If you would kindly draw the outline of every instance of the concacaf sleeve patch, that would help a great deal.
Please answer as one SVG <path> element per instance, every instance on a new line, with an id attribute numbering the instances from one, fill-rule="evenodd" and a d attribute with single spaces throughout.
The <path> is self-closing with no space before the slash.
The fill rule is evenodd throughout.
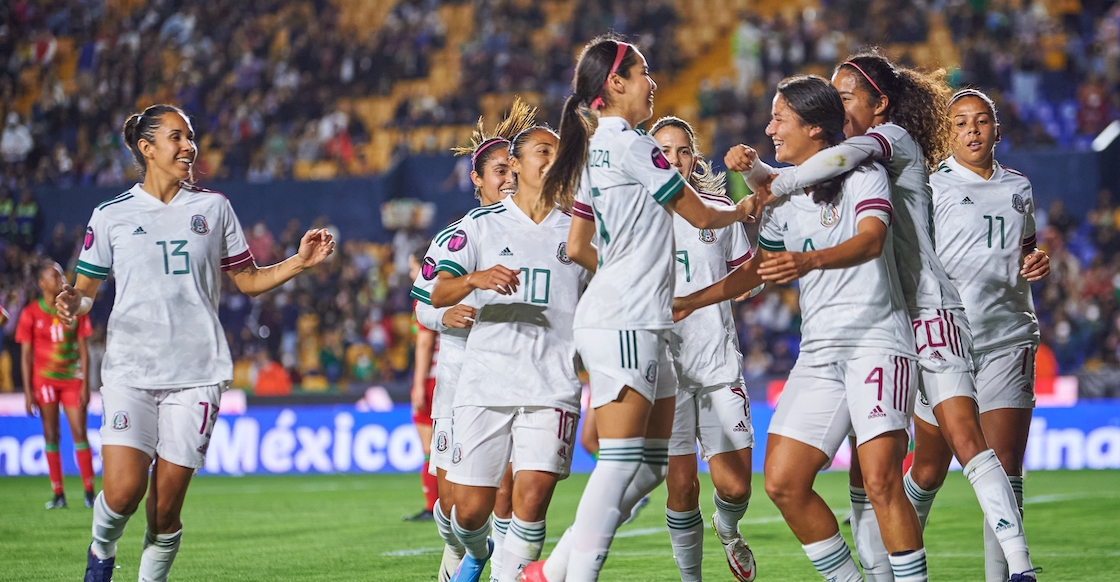
<path id="1" fill-rule="evenodd" d="M 671 166 L 669 162 L 662 152 L 660 148 L 654 148 L 651 153 L 651 158 L 655 167 L 665 170 L 669 169 Z"/>

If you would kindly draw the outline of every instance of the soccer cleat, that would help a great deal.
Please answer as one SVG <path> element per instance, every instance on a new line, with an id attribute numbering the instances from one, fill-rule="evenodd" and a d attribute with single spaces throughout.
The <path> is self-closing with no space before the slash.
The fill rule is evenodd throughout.
<path id="1" fill-rule="evenodd" d="M 55 509 L 68 508 L 67 502 L 63 494 L 56 494 L 53 499 L 45 504 L 46 510 Z"/>
<path id="2" fill-rule="evenodd" d="M 87 552 L 87 566 L 83 582 L 111 582 L 113 575 L 115 564 L 115 557 L 110 557 L 104 560 L 99 559 L 92 553 L 92 546 Z"/>
<path id="3" fill-rule="evenodd" d="M 1008 582 L 1036 582 L 1037 578 L 1034 574 L 1042 571 L 1042 567 L 1037 567 L 1021 573 L 1012 574 Z"/>
<path id="4" fill-rule="evenodd" d="M 438 577 L 439 582 L 449 582 L 454 572 L 464 556 L 457 553 L 452 547 L 445 544 Z"/>
<path id="5" fill-rule="evenodd" d="M 479 560 L 472 557 L 468 554 L 466 554 L 455 571 L 451 578 L 451 582 L 479 582 L 483 569 L 493 553 L 494 547 L 493 539 L 487 538 L 488 552 L 486 558 Z"/>
<path id="6" fill-rule="evenodd" d="M 751 582 L 755 580 L 757 574 L 755 560 L 752 552 L 749 547 L 738 533 L 732 538 L 724 538 L 716 527 L 715 521 L 718 516 L 718 512 L 712 515 L 712 526 L 719 540 L 723 546 L 729 567 L 735 578 L 741 582 Z"/>
<path id="7" fill-rule="evenodd" d="M 630 516 L 620 525 L 625 525 L 629 524 L 635 520 L 640 512 L 644 508 L 649 504 L 650 500 L 648 495 L 639 500 L 631 511 Z"/>
<path id="8" fill-rule="evenodd" d="M 86 491 L 84 495 L 84 504 L 86 508 L 92 508 L 95 500 L 95 494 L 91 491 Z"/>
<path id="9" fill-rule="evenodd" d="M 521 582 L 548 582 L 544 574 L 543 570 L 545 562 L 543 559 L 529 564 L 524 567 L 521 572 L 518 579 Z"/>
<path id="10" fill-rule="evenodd" d="M 404 521 L 417 522 L 434 521 L 434 514 L 432 510 L 425 509 L 412 516 L 405 516 L 402 518 Z"/>

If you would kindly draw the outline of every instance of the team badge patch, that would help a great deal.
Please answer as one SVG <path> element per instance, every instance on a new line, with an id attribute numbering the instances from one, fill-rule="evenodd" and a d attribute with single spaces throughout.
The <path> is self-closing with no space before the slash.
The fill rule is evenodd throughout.
<path id="1" fill-rule="evenodd" d="M 461 461 L 463 456 L 461 444 L 455 444 L 452 455 L 452 463 L 457 466 Z"/>
<path id="2" fill-rule="evenodd" d="M 1019 194 L 1017 193 L 1012 196 L 1012 208 L 1016 211 L 1021 214 L 1026 214 L 1026 204 L 1024 198 Z"/>
<path id="3" fill-rule="evenodd" d="M 572 264 L 573 260 L 567 255 L 566 250 L 566 242 L 561 242 L 558 247 L 556 258 L 563 264 Z"/>
<path id="4" fill-rule="evenodd" d="M 821 225 L 827 227 L 831 227 L 838 223 L 839 218 L 839 214 L 837 210 L 833 205 L 830 204 L 822 208 L 821 215 Z"/>
<path id="5" fill-rule="evenodd" d="M 648 362 L 645 371 L 644 378 L 646 382 L 652 385 L 656 383 L 658 371 L 658 366 L 656 360 L 652 360 Z"/>
<path id="6" fill-rule="evenodd" d="M 446 452 L 448 447 L 449 442 L 448 436 L 446 431 L 441 431 L 437 434 L 436 441 L 436 450 L 441 453 Z"/>
<path id="7" fill-rule="evenodd" d="M 671 166 L 669 162 L 662 152 L 660 148 L 654 148 L 651 153 L 651 158 L 655 167 L 665 170 L 669 169 Z"/>
<path id="8" fill-rule="evenodd" d="M 925 391 L 919 390 L 918 397 L 922 405 L 927 407 L 929 406 L 929 402 L 924 392 Z"/>
<path id="9" fill-rule="evenodd" d="M 421 269 L 421 273 L 424 279 L 430 281 L 436 277 L 436 269 L 437 263 L 433 258 L 425 256 Z"/>
<path id="10" fill-rule="evenodd" d="M 208 225 L 206 219 L 203 215 L 197 214 L 191 217 L 191 230 L 197 234 L 204 235 L 208 233 L 209 231 Z"/>
<path id="11" fill-rule="evenodd" d="M 456 231 L 448 241 L 447 244 L 448 249 L 452 252 L 457 252 L 465 248 L 467 241 L 467 235 L 462 229 Z"/>
<path id="12" fill-rule="evenodd" d="M 126 430 L 130 427 L 130 420 L 126 412 L 122 411 L 118 411 L 113 416 L 111 425 L 111 429 L 118 432 Z"/>
<path id="13" fill-rule="evenodd" d="M 87 226 L 83 244 L 84 250 L 89 250 L 93 246 L 94 240 L 94 231 L 91 226 Z"/>
<path id="14" fill-rule="evenodd" d="M 716 242 L 716 236 L 713 229 L 701 229 L 699 232 L 699 240 L 707 244 L 711 244 Z"/>

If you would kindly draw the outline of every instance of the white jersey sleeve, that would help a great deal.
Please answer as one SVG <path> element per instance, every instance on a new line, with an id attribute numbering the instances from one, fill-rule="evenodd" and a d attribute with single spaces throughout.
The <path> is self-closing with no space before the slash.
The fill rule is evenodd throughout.
<path id="1" fill-rule="evenodd" d="M 221 271 L 236 271 L 250 265 L 254 264 L 254 258 L 251 254 L 240 223 L 228 199 L 224 199 L 224 203 L 222 207 L 223 214 L 220 218 L 222 222 L 224 247 L 221 258 Z"/>
<path id="2" fill-rule="evenodd" d="M 644 187 L 659 204 L 663 205 L 669 202 L 686 184 L 679 171 L 672 167 L 663 153 L 660 145 L 650 136 L 643 133 L 633 140 L 626 152 L 626 157 L 621 168 L 623 173 Z"/>
<path id="3" fill-rule="evenodd" d="M 113 251 L 109 236 L 110 229 L 101 207 L 113 200 L 109 200 L 99 206 L 94 211 L 87 225 L 82 249 L 79 255 L 75 273 L 96 279 L 105 280 L 108 276 L 113 266 Z"/>
<path id="4" fill-rule="evenodd" d="M 426 328 L 442 333 L 447 329 L 442 320 L 443 316 L 449 308 L 433 308 L 430 303 L 430 294 L 436 278 L 436 267 L 441 257 L 445 254 L 443 249 L 434 238 L 429 247 L 422 262 L 420 271 L 413 285 L 410 296 L 418 301 L 415 311 L 418 322 Z M 445 233 L 447 229 L 438 233 L 436 238 Z M 457 221 L 450 226 L 458 225 Z"/>
<path id="5" fill-rule="evenodd" d="M 864 135 L 852 137 L 837 145 L 822 150 L 812 156 L 799 166 L 788 168 L 771 183 L 771 190 L 775 196 L 786 196 L 823 181 L 836 177 L 854 169 L 864 162 L 889 160 L 891 151 L 889 141 L 882 135 L 873 130 Z"/>

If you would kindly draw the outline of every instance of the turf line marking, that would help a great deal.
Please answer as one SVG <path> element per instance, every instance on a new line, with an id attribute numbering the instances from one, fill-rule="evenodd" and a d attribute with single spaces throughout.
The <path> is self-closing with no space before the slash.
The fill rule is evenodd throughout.
<path id="1" fill-rule="evenodd" d="M 1085 499 L 1104 498 L 1113 498 L 1120 497 L 1116 492 L 1079 492 L 1075 493 L 1067 493 L 1031 496 L 1024 499 L 1024 505 L 1029 504 L 1035 504 L 1054 503 L 1066 501 Z"/>

